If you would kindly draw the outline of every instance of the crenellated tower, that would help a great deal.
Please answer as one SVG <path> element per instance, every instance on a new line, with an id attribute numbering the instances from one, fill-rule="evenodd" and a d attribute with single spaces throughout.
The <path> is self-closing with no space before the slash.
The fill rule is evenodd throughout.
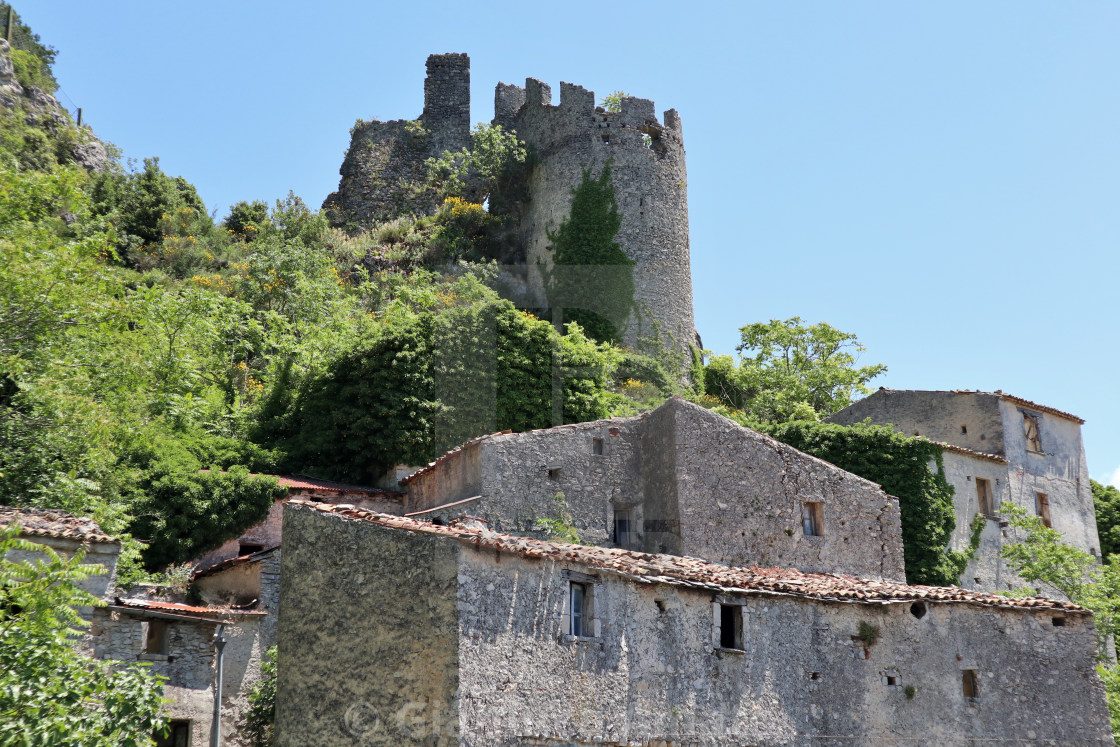
<path id="1" fill-rule="evenodd" d="M 657 120 L 653 101 L 625 96 L 617 113 L 595 106 L 595 93 L 577 85 L 561 83 L 559 104 L 553 106 L 550 86 L 538 80 L 528 78 L 524 88 L 499 82 L 496 89 L 494 123 L 515 131 L 536 153 L 535 165 L 529 176 L 529 199 L 521 213 L 520 232 L 526 255 L 530 290 L 543 300 L 543 270 L 552 267 L 550 235 L 570 213 L 573 191 L 581 182 L 585 169 L 597 176 L 609 161 L 622 225 L 615 239 L 634 263 L 635 307 L 625 325 L 624 342 L 633 346 L 640 337 L 654 336 L 656 329 L 679 348 L 696 343 L 691 282 L 685 155 L 680 117 L 673 108 L 663 113 L 663 121 Z"/>

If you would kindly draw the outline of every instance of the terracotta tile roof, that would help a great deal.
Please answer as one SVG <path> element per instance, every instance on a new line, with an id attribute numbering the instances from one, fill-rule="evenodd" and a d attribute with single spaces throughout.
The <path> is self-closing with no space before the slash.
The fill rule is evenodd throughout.
<path id="1" fill-rule="evenodd" d="M 273 475 L 262 473 L 249 473 L 253 477 L 270 477 L 276 479 L 278 484 L 291 490 L 317 490 L 334 491 L 344 493 L 360 493 L 368 495 L 376 495 L 390 499 L 398 499 L 403 498 L 403 494 L 399 492 L 375 487 L 361 486 L 339 482 L 324 480 L 298 475 Z M 200 470 L 200 472 L 207 473 L 211 470 Z"/>
<path id="2" fill-rule="evenodd" d="M 422 515 L 450 509 L 452 508 L 479 500 L 482 496 L 473 496 L 443 504 L 429 508 L 409 513 L 403 515 L 407 517 L 421 516 Z"/>
<path id="3" fill-rule="evenodd" d="M 782 595 L 827 601 L 872 604 L 907 603 L 917 601 L 936 603 L 958 603 L 1015 609 L 1049 609 L 1088 614 L 1088 609 L 1070 603 L 1042 598 L 1013 598 L 952 587 L 931 587 L 862 579 L 850 575 L 804 572 L 792 569 L 725 566 L 696 558 L 661 554 L 650 554 L 619 549 L 561 543 L 498 533 L 485 529 L 460 525 L 442 526 L 404 517 L 376 513 L 345 505 L 330 506 L 295 499 L 288 510 L 312 510 L 393 529 L 448 537 L 466 544 L 532 559 L 547 559 L 579 563 L 641 583 L 663 583 L 718 592 L 740 593 L 750 595 Z"/>
<path id="4" fill-rule="evenodd" d="M 0 526 L 8 526 L 17 522 L 21 527 L 21 533 L 28 536 L 63 538 L 81 541 L 108 543 L 117 543 L 116 539 L 104 533 L 92 519 L 79 517 L 59 510 L 52 509 L 24 508 L 0 506 Z"/>
<path id="5" fill-rule="evenodd" d="M 401 479 L 398 483 L 402 486 L 407 485 L 419 477 L 433 470 L 444 462 L 461 452 L 475 447 L 484 441 L 496 436 L 504 435 L 512 433 L 512 430 L 501 431 L 477 437 L 467 441 L 460 445 L 446 452 L 435 460 L 424 467 L 409 475 Z"/>
<path id="6" fill-rule="evenodd" d="M 279 549 L 279 544 L 274 546 L 258 551 L 244 555 L 229 558 L 200 570 L 193 573 L 191 577 L 195 579 L 215 574 L 237 566 L 259 562 L 267 555 Z"/>
<path id="7" fill-rule="evenodd" d="M 944 450 L 975 458 L 987 460 L 1002 464 L 1007 464 L 1008 460 L 1001 456 L 977 451 L 945 442 L 934 442 Z"/>
<path id="8" fill-rule="evenodd" d="M 204 607 L 176 603 L 134 599 L 122 599 L 118 598 L 114 600 L 117 607 L 147 611 L 207 617 L 254 616 L 268 615 L 266 611 L 242 609 L 231 607 L 208 606 Z"/>

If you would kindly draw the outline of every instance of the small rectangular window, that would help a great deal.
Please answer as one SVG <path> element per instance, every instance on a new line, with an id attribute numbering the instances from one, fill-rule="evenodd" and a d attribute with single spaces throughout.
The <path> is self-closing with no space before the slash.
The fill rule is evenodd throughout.
<path id="1" fill-rule="evenodd" d="M 719 604 L 720 622 L 719 641 L 720 647 L 726 649 L 743 650 L 742 631 L 742 605 Z"/>
<path id="2" fill-rule="evenodd" d="M 590 609 L 591 595 L 590 588 L 587 584 L 570 582 L 570 631 L 572 636 L 587 636 L 591 635 L 590 616 Z"/>
<path id="3" fill-rule="evenodd" d="M 979 679 L 977 670 L 962 670 L 962 689 L 964 697 L 970 699 L 975 699 L 979 697 L 980 693 Z"/>
<path id="4" fill-rule="evenodd" d="M 161 620 L 148 620 L 145 636 L 144 653 L 150 654 L 165 655 L 168 653 L 168 622 Z"/>
<path id="5" fill-rule="evenodd" d="M 1052 528 L 1048 496 L 1044 493 L 1038 492 L 1036 495 L 1036 510 L 1042 524 L 1048 528 Z"/>
<path id="6" fill-rule="evenodd" d="M 156 747 L 190 747 L 190 726 L 191 722 L 188 720 L 172 720 L 168 725 L 168 731 L 164 732 L 157 732 L 153 737 Z"/>
<path id="7" fill-rule="evenodd" d="M 990 481 L 982 478 L 976 478 L 976 487 L 980 513 L 984 515 L 993 515 L 993 510 Z"/>
<path id="8" fill-rule="evenodd" d="M 630 511 L 626 510 L 616 510 L 614 514 L 614 534 L 615 544 L 622 548 L 631 549 L 633 540 L 632 531 L 632 523 Z"/>
<path id="9" fill-rule="evenodd" d="M 556 481 L 560 479 L 561 472 L 561 468 L 548 468 L 548 479 L 551 480 Z"/>
<path id="10" fill-rule="evenodd" d="M 604 451 L 604 438 L 593 438 L 592 449 L 594 455 L 603 455 Z"/>
<path id="11" fill-rule="evenodd" d="M 1024 413 L 1024 429 L 1027 446 L 1027 451 L 1037 452 L 1041 453 L 1043 451 L 1040 436 L 1038 416 Z"/>
<path id="12" fill-rule="evenodd" d="M 264 549 L 263 545 L 256 543 L 249 543 L 243 542 L 239 544 L 239 550 L 238 552 L 239 556 L 243 556 L 259 552 Z"/>
<path id="13" fill-rule="evenodd" d="M 802 515 L 803 531 L 805 536 L 823 536 L 823 511 L 821 502 L 804 502 L 802 510 Z"/>

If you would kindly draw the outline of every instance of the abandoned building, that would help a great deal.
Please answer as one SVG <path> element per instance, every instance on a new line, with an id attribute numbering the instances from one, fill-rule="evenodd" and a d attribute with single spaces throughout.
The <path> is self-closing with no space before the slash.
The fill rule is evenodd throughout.
<path id="1" fill-rule="evenodd" d="M 916 737 L 940 745 L 965 745 L 989 740 L 1036 744 L 1112 745 L 1103 687 L 1094 670 L 1095 639 L 1092 615 L 1077 606 L 1043 598 L 1017 599 L 957 588 L 936 588 L 777 568 L 741 568 L 673 555 L 553 542 L 494 532 L 477 523 L 436 524 L 345 507 L 294 501 L 285 506 L 277 713 L 278 745 L 303 747 L 317 745 L 755 745 L 909 743 Z"/>
<path id="2" fill-rule="evenodd" d="M 465 514 L 485 519 L 495 531 L 541 535 L 540 519 L 556 519 L 566 509 L 582 542 L 646 551 L 694 556 L 736 565 L 780 565 L 804 570 L 847 573 L 904 582 L 899 504 L 877 485 L 675 396 L 653 411 L 635 417 L 602 420 L 522 433 L 493 434 L 472 440 L 402 480 L 406 516 L 439 520 Z"/>
<path id="3" fill-rule="evenodd" d="M 1000 505 L 1010 502 L 1039 517 L 1044 524 L 1061 532 L 1065 543 L 1097 556 L 1100 548 L 1089 476 L 1080 428 L 1084 421 L 1069 413 L 1000 392 L 958 391 L 921 391 L 881 389 L 830 417 L 829 421 L 849 425 L 868 419 L 907 435 L 924 437 L 944 445 L 943 462 L 947 481 L 954 487 L 957 522 L 951 545 L 960 551 L 969 547 L 972 521 L 978 514 L 986 519 L 979 550 L 960 579 L 962 587 L 994 591 L 1022 587 L 1022 582 L 1004 566 L 999 549 L 1011 539 L 1006 522 L 1000 516 Z"/>
<path id="4" fill-rule="evenodd" d="M 93 521 L 56 510 L 0 507 L 0 526 L 21 525 L 20 536 L 37 544 L 49 546 L 65 558 L 82 551 L 86 563 L 102 565 L 106 571 L 78 582 L 81 587 L 105 602 L 104 606 L 84 609 L 83 614 L 91 624 L 77 645 L 92 657 L 129 662 L 147 662 L 153 672 L 167 677 L 164 694 L 170 700 L 165 709 L 171 721 L 171 734 L 161 745 L 207 745 L 212 725 L 216 671 L 216 636 L 220 629 L 224 641 L 222 703 L 222 730 L 226 735 L 236 730 L 247 706 L 246 697 L 260 677 L 261 656 L 275 642 L 279 584 L 279 549 L 251 561 L 257 568 L 258 591 L 245 595 L 252 582 L 247 583 L 237 563 L 226 563 L 234 568 L 212 568 L 204 586 L 204 595 L 234 602 L 190 604 L 181 596 L 150 584 L 140 584 L 127 591 L 116 588 L 116 567 L 121 548 L 120 541 L 104 533 Z M 9 557 L 14 560 L 34 559 L 42 553 L 13 550 Z"/>

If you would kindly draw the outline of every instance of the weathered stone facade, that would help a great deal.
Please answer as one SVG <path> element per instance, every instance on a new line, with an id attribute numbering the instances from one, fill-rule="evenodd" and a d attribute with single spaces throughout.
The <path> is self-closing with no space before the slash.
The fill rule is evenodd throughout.
<path id="1" fill-rule="evenodd" d="M 617 418 L 516 434 L 498 434 L 471 441 L 401 482 L 408 492 L 405 513 L 428 519 L 468 514 L 485 519 L 494 530 L 541 536 L 540 520 L 559 518 L 557 495 L 561 493 L 583 542 L 694 556 L 737 565 L 779 565 L 806 570 L 848 573 L 895 580 L 904 579 L 899 505 L 876 485 L 677 397 L 652 412 L 633 418 Z M 807 509 L 819 511 L 816 534 L 808 534 L 804 520 Z M 627 537 L 620 537 L 619 519 L 625 522 Z"/>
<path id="2" fill-rule="evenodd" d="M 286 508 L 277 728 L 279 745 L 647 745 L 970 744 L 988 740 L 1032 744 L 1112 744 L 1103 688 L 1094 670 L 1095 638 L 1092 617 L 1082 608 L 1042 599 L 1018 600 L 956 589 L 917 587 L 777 569 L 735 569 L 694 559 L 552 543 L 457 526 L 445 527 L 367 512 L 296 503 Z M 581 622 L 575 622 L 573 586 L 581 586 Z"/>
<path id="3" fill-rule="evenodd" d="M 1023 584 L 1000 560 L 1000 548 L 1013 539 L 998 510 L 1005 501 L 1046 518 L 1069 545 L 1099 556 L 1099 544 L 1089 476 L 1080 430 L 1083 420 L 1065 412 L 1000 392 L 952 391 L 914 391 L 881 389 L 829 418 L 832 423 L 851 424 L 870 418 L 873 423 L 888 425 L 907 435 L 919 435 L 946 445 L 943 460 L 947 479 L 954 488 L 957 523 L 951 546 L 959 551 L 969 547 L 972 520 L 979 514 L 986 517 L 979 552 L 960 579 L 962 586 L 993 591 L 1019 587 Z M 987 507 L 979 505 L 985 495 Z"/>
<path id="4" fill-rule="evenodd" d="M 559 105 L 552 105 L 550 86 L 531 78 L 522 87 L 500 83 L 496 86 L 494 123 L 517 133 L 535 154 L 526 184 L 517 186 L 526 196 L 517 215 L 524 267 L 507 269 L 507 280 L 527 274 L 525 286 L 518 281 L 518 303 L 537 308 L 548 308 L 542 272 L 554 270 L 550 235 L 571 212 L 572 194 L 586 172 L 597 177 L 609 162 L 622 225 L 615 239 L 633 264 L 634 307 L 627 319 L 616 319 L 626 344 L 634 346 L 641 337 L 660 337 L 681 350 L 698 343 L 694 325 L 688 230 L 687 179 L 681 120 L 676 110 L 668 109 L 658 121 L 652 100 L 623 97 L 619 113 L 596 107 L 594 92 L 562 82 Z M 335 223 L 363 228 L 401 213 L 431 211 L 436 205 L 417 196 L 417 188 L 423 181 L 425 158 L 469 145 L 469 57 L 449 54 L 429 56 L 424 111 L 419 120 L 427 134 L 403 121 L 359 123 L 354 129 L 350 148 L 342 166 L 339 190 L 328 197 L 323 207 L 333 212 Z M 590 297 L 563 300 L 560 304 L 603 312 Z M 602 273 L 602 268 L 564 268 L 573 273 Z"/>

